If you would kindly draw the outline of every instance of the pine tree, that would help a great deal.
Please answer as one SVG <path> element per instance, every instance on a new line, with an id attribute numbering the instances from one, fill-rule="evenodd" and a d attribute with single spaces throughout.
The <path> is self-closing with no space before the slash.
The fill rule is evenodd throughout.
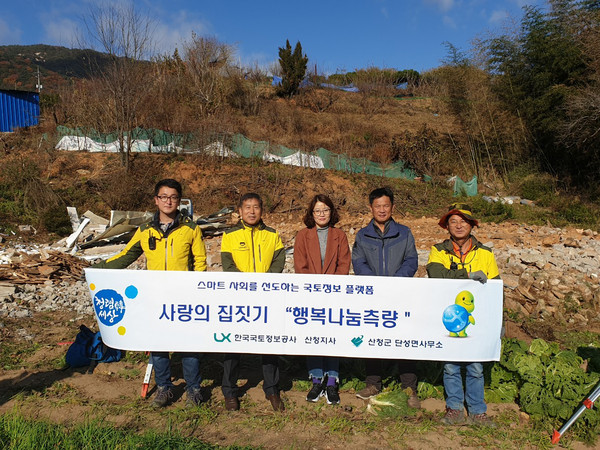
<path id="1" fill-rule="evenodd" d="M 306 73 L 308 58 L 307 56 L 302 54 L 302 48 L 300 43 L 298 40 L 293 52 L 289 40 L 286 40 L 286 46 L 279 48 L 279 61 L 282 71 L 282 81 L 278 91 L 280 96 L 286 96 L 290 97 L 297 93 L 300 85 Z"/>

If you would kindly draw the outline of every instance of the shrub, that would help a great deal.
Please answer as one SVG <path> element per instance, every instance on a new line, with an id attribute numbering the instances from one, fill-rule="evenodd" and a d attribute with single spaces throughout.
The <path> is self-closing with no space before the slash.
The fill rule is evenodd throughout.
<path id="1" fill-rule="evenodd" d="M 536 174 L 531 174 L 522 179 L 520 183 L 519 194 L 522 198 L 536 201 L 541 206 L 547 206 L 555 191 L 555 180 L 550 175 L 535 173 Z"/>
<path id="2" fill-rule="evenodd" d="M 489 203 L 479 196 L 473 198 L 469 198 L 464 201 L 472 206 L 472 211 L 478 219 L 483 222 L 495 222 L 497 223 L 514 218 L 515 215 L 514 210 L 512 205 L 496 202 Z"/>
<path id="3" fill-rule="evenodd" d="M 58 234 L 60 236 L 68 236 L 72 231 L 71 223 L 65 208 L 61 206 L 59 206 L 49 208 L 41 214 L 41 222 L 47 231 Z"/>
<path id="4" fill-rule="evenodd" d="M 559 215 L 569 222 L 575 224 L 593 224 L 597 222 L 597 213 L 591 209 L 591 208 L 579 201 L 575 201 L 571 202 L 566 202 L 559 211 Z"/>

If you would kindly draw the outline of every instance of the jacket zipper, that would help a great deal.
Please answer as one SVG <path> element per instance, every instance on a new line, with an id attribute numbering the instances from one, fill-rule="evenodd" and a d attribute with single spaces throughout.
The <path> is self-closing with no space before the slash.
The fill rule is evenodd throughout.
<path id="1" fill-rule="evenodd" d="M 167 269 L 168 263 L 167 265 L 168 255 L 168 237 L 167 240 L 165 242 L 165 270 L 169 270 Z"/>
<path id="2" fill-rule="evenodd" d="M 255 273 L 256 271 L 256 265 L 254 247 L 254 228 L 251 228 L 251 236 L 252 252 L 253 270 Z"/>
<path id="3" fill-rule="evenodd" d="M 382 243 L 382 256 L 383 268 L 383 272 L 384 276 L 387 276 L 387 264 L 385 250 L 385 239 L 383 238 L 381 239 Z"/>

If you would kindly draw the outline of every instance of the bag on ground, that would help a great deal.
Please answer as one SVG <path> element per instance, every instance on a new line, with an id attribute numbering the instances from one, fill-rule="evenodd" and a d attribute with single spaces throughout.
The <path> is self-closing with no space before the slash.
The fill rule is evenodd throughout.
<path id="1" fill-rule="evenodd" d="M 73 367 L 82 367 L 89 366 L 93 361 L 100 362 L 115 362 L 120 360 L 122 356 L 122 351 L 108 347 L 102 341 L 100 332 L 94 332 L 84 325 L 80 325 L 80 330 L 67 352 L 65 357 L 66 363 Z"/>

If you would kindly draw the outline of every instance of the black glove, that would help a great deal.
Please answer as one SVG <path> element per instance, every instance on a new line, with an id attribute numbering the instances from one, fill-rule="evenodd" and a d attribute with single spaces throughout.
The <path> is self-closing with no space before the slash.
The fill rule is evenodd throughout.
<path id="1" fill-rule="evenodd" d="M 483 271 L 479 270 L 474 272 L 469 273 L 469 278 L 473 280 L 481 282 L 484 285 L 487 281 L 487 277 L 485 273 Z"/>

